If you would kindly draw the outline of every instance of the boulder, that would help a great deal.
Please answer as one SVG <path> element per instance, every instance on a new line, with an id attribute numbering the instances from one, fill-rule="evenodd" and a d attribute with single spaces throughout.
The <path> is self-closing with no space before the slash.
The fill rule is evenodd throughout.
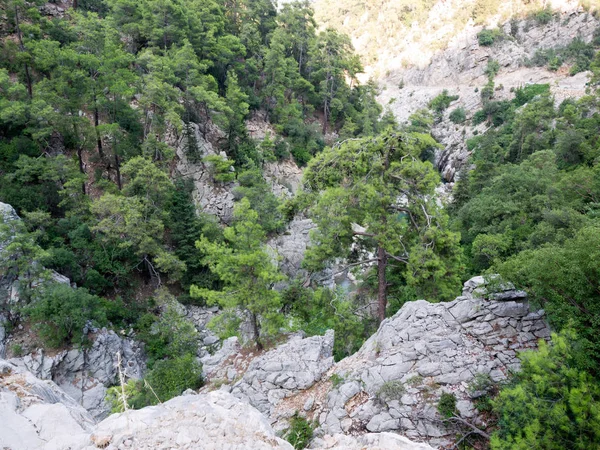
<path id="1" fill-rule="evenodd" d="M 38 379 L 31 373 L 4 360 L 0 360 L 0 448 L 4 448 L 24 450 L 35 449 L 62 449 L 67 450 L 68 446 L 55 444 L 59 441 L 71 444 L 79 442 L 81 445 L 87 441 L 87 437 L 94 427 L 94 421 L 87 411 L 51 381 Z"/>

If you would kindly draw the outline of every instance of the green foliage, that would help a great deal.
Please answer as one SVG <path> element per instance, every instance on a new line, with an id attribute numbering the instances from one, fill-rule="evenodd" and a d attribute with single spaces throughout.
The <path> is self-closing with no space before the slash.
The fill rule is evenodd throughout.
<path id="1" fill-rule="evenodd" d="M 215 182 L 223 183 L 227 183 L 235 180 L 235 172 L 233 166 L 234 161 L 226 159 L 218 155 L 209 155 L 204 158 L 203 161 L 209 164 L 210 175 Z"/>
<path id="2" fill-rule="evenodd" d="M 598 370 L 600 362 L 600 340 L 592 325 L 600 319 L 600 299 L 598 291 L 591 281 L 599 278 L 600 272 L 595 262 L 600 256 L 600 229 L 597 225 L 584 227 L 577 231 L 574 237 L 561 243 L 547 244 L 535 250 L 528 250 L 520 253 L 499 266 L 502 270 L 502 274 L 525 288 L 539 301 L 543 304 L 552 322 L 559 330 L 570 325 L 578 332 L 581 342 L 587 349 L 587 358 L 582 363 L 582 367 Z"/>
<path id="3" fill-rule="evenodd" d="M 314 425 L 305 418 L 300 416 L 296 413 L 290 420 L 290 425 L 284 434 L 284 438 L 296 449 L 303 449 L 307 447 L 312 439 L 314 430 Z"/>
<path id="4" fill-rule="evenodd" d="M 453 123 L 458 124 L 464 123 L 466 120 L 466 113 L 464 109 L 465 108 L 459 107 L 451 111 L 449 115 L 449 118 Z"/>
<path id="5" fill-rule="evenodd" d="M 376 397 L 380 400 L 385 402 L 389 402 L 395 400 L 399 401 L 402 396 L 405 392 L 406 388 L 403 383 L 399 380 L 391 380 L 383 383 L 376 393 Z"/>
<path id="6" fill-rule="evenodd" d="M 113 413 L 125 412 L 122 390 L 125 392 L 125 399 L 129 408 L 137 409 L 167 401 L 179 395 L 188 389 L 199 389 L 203 383 L 201 366 L 193 355 L 188 354 L 183 356 L 178 356 L 172 359 L 159 360 L 148 373 L 144 380 L 129 380 L 123 388 L 119 385 L 108 389 L 106 399 Z"/>
<path id="7" fill-rule="evenodd" d="M 515 377 L 513 383 L 502 390 L 493 404 L 499 416 L 499 430 L 492 436 L 491 445 L 492 449 L 562 449 L 566 448 L 577 449 L 597 448 L 600 443 L 600 390 L 596 381 L 578 367 L 578 349 L 575 343 L 577 338 L 572 332 L 566 331 L 559 335 L 553 334 L 551 345 L 541 340 L 538 351 L 525 352 L 520 355 L 522 366 L 521 371 Z"/>
<path id="8" fill-rule="evenodd" d="M 309 213 L 319 228 L 312 233 L 313 246 L 307 250 L 304 264 L 311 269 L 321 269 L 326 262 L 338 257 L 351 257 L 350 252 L 353 242 L 357 247 L 356 254 L 360 255 L 362 250 L 382 252 L 397 258 L 405 264 L 399 270 L 407 285 L 444 290 L 441 299 L 454 290 L 458 282 L 460 259 L 457 249 L 458 237 L 444 229 L 447 220 L 433 199 L 437 177 L 430 163 L 420 161 L 419 157 L 425 148 L 437 145 L 431 136 L 419 133 L 396 133 L 391 131 L 376 138 L 350 141 L 325 151 L 312 160 L 305 173 L 305 185 L 308 192 L 314 194 L 315 201 Z M 379 318 L 383 319 L 385 312 L 387 288 L 379 284 Z M 386 258 L 378 257 L 380 277 L 386 269 Z M 396 201 L 401 196 L 406 196 L 406 207 L 399 208 Z M 356 231 L 354 224 L 366 231 Z M 426 244 L 437 241 L 439 246 Z M 355 256 L 353 262 L 362 263 Z M 396 237 L 402 235 L 402 243 Z"/>
<path id="9" fill-rule="evenodd" d="M 552 10 L 548 7 L 533 13 L 532 17 L 539 25 L 543 25 L 547 24 L 551 22 L 553 18 L 553 14 Z"/>
<path id="10" fill-rule="evenodd" d="M 163 402 L 179 395 L 187 389 L 197 389 L 202 386 L 203 382 L 202 375 L 202 368 L 194 354 L 187 353 L 182 356 L 173 357 L 170 359 L 157 361 L 147 375 L 146 380 L 158 398 Z"/>
<path id="11" fill-rule="evenodd" d="M 289 310 L 295 329 L 302 330 L 308 335 L 322 335 L 328 330 L 332 329 L 335 333 L 333 354 L 336 362 L 356 352 L 371 333 L 375 331 L 375 324 L 373 320 L 359 316 L 354 312 L 360 310 L 360 304 L 340 289 L 333 291 L 323 288 L 314 290 L 302 287 L 299 283 L 294 283 L 281 294 L 284 308 Z"/>
<path id="12" fill-rule="evenodd" d="M 224 230 L 225 243 L 210 242 L 204 234 L 197 242 L 197 247 L 206 255 L 203 261 L 223 281 L 223 289 L 213 290 L 196 286 L 191 287 L 191 296 L 203 298 L 210 304 L 218 304 L 226 311 L 213 322 L 213 326 L 220 330 L 222 336 L 234 334 L 238 331 L 237 326 L 243 318 L 237 311 L 248 315 L 253 329 L 253 339 L 258 347 L 262 347 L 264 338 L 276 334 L 282 324 L 282 318 L 279 312 L 281 301 L 280 294 L 271 287 L 284 278 L 264 247 L 265 232 L 258 223 L 258 213 L 251 209 L 249 199 L 243 198 L 234 209 L 234 225 Z"/>
<path id="13" fill-rule="evenodd" d="M 504 36 L 501 29 L 488 29 L 484 28 L 483 30 L 478 33 L 477 38 L 478 36 L 478 41 L 481 46 L 492 46 L 496 42 L 500 41 Z"/>
<path id="14" fill-rule="evenodd" d="M 515 97 L 513 101 L 516 106 L 523 106 L 537 96 L 540 95 L 548 94 L 550 90 L 550 86 L 547 84 L 531 84 L 515 90 Z"/>
<path id="15" fill-rule="evenodd" d="M 330 380 L 332 384 L 333 388 L 337 388 L 343 384 L 344 382 L 344 378 L 339 375 L 340 374 L 335 373 L 331 375 Z"/>
<path id="16" fill-rule="evenodd" d="M 162 290 L 157 293 L 157 298 L 163 309 L 162 313 L 157 317 L 149 313 L 141 316 L 136 325 L 139 339 L 145 343 L 148 356 L 148 364 L 151 368 L 154 362 L 169 357 L 173 358 L 190 354 L 195 354 L 199 338 L 198 333 L 193 323 L 186 319 L 185 314 L 175 302 L 171 295 Z"/>
<path id="17" fill-rule="evenodd" d="M 277 197 L 273 193 L 259 169 L 251 169 L 238 174 L 238 180 L 239 186 L 234 189 L 234 194 L 237 199 L 247 198 L 252 209 L 258 213 L 258 223 L 266 233 L 272 233 L 281 230 L 283 225 L 282 216 L 279 210 L 280 203 Z"/>
<path id="18" fill-rule="evenodd" d="M 68 285 L 60 283 L 53 283 L 36 290 L 36 298 L 22 311 L 31 320 L 43 341 L 48 347 L 57 348 L 69 343 L 82 345 L 86 342 L 89 325 L 100 327 L 107 325 L 106 313 L 103 307 L 104 300 L 96 296 L 89 294 L 85 288 L 72 288 Z"/>
<path id="19" fill-rule="evenodd" d="M 428 103 L 428 107 L 433 111 L 439 115 L 448 108 L 451 103 L 460 97 L 457 95 L 449 95 L 447 90 L 443 90 L 441 94 L 440 94 L 434 98 Z"/>
<path id="20" fill-rule="evenodd" d="M 456 405 L 457 400 L 455 395 L 452 393 L 443 392 L 438 403 L 437 408 L 439 413 L 443 418 L 448 419 L 456 415 L 457 414 Z"/>

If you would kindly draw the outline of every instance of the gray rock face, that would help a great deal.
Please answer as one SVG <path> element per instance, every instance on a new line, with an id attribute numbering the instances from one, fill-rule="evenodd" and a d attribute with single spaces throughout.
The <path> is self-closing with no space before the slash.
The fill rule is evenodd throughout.
<path id="1" fill-rule="evenodd" d="M 205 394 L 182 396 L 174 398 L 163 404 L 111 416 L 99 424 L 91 436 L 91 441 L 96 444 L 85 448 L 90 450 L 98 448 L 99 444 L 104 444 L 104 448 L 112 450 L 124 448 L 139 449 L 156 449 L 160 448 L 179 449 L 216 449 L 241 450 L 249 449 L 264 450 L 270 449 L 293 450 L 293 446 L 276 436 L 266 418 L 249 405 L 222 391 L 216 391 Z"/>
<path id="2" fill-rule="evenodd" d="M 331 386 L 316 403 L 311 416 L 319 419 L 321 433 L 332 435 L 338 433 L 395 431 L 412 439 L 425 439 L 432 445 L 444 445 L 450 443 L 454 433 L 442 423 L 436 409 L 442 391 L 456 394 L 460 415 L 470 420 L 477 420 L 471 396 L 472 390 L 471 384 L 476 376 L 498 381 L 506 378 L 509 371 L 520 369 L 516 354 L 519 349 L 535 348 L 539 339 L 549 338 L 550 333 L 542 311 L 532 313 L 521 292 L 507 284 L 492 294 L 486 293 L 486 281 L 480 276 L 465 283 L 464 295 L 451 302 L 434 304 L 421 300 L 407 303 L 393 316 L 382 323 L 377 333 L 368 340 L 357 353 L 337 363 L 329 374 L 334 374 L 343 381 L 335 387 Z M 493 294 L 501 295 L 494 300 Z"/>
<path id="3" fill-rule="evenodd" d="M 445 112 L 442 121 L 434 125 L 432 133 L 445 147 L 436 154 L 436 163 L 445 181 L 452 182 L 471 154 L 466 146 L 466 140 L 472 137 L 475 130 L 480 133 L 486 129 L 485 123 L 475 127 L 452 123 L 448 118 L 449 113 L 459 106 L 464 108 L 468 119 L 482 107 L 480 89 L 488 82 L 484 71 L 489 60 L 497 60 L 501 68 L 495 80 L 494 100 L 506 100 L 515 97 L 511 90 L 527 84 L 549 84 L 558 104 L 567 97 L 578 98 L 584 96 L 590 73 L 581 73 L 571 77 L 563 71 L 552 72 L 543 68 L 523 66 L 523 61 L 533 56 L 537 50 L 566 46 L 577 36 L 589 43 L 600 21 L 591 15 L 577 9 L 578 5 L 574 3 L 569 8 L 557 14 L 556 19 L 544 25 L 519 21 L 519 30 L 514 39 L 506 39 L 487 48 L 478 45 L 477 34 L 482 28 L 470 26 L 454 37 L 446 50 L 437 53 L 424 63 L 406 68 L 406 61 L 401 58 L 387 61 L 388 67 L 380 73 L 388 74 L 379 82 L 384 86 L 378 99 L 382 105 L 388 105 L 400 123 L 406 122 L 411 114 L 426 106 L 430 100 L 446 89 L 452 94 L 461 96 Z M 503 26 L 505 34 L 510 34 L 510 22 Z M 420 51 L 414 51 L 414 55 L 421 55 Z"/>
<path id="4" fill-rule="evenodd" d="M 254 359 L 250 364 L 242 379 L 234 385 L 231 392 L 235 396 L 247 401 L 261 412 L 269 415 L 273 419 L 275 408 L 283 399 L 303 390 L 308 389 L 321 379 L 324 373 L 330 369 L 334 362 L 332 354 L 333 350 L 334 334 L 330 329 L 324 336 L 315 336 L 307 338 L 295 337 L 288 342 Z"/>
<path id="5" fill-rule="evenodd" d="M 93 428 L 94 422 L 91 416 L 80 405 L 67 395 L 53 382 L 40 380 L 28 372 L 4 360 L 0 360 L 0 448 L 19 449 L 64 449 L 69 448 L 59 443 L 76 442 L 78 438 L 85 438 Z"/>
<path id="6" fill-rule="evenodd" d="M 122 365 L 121 369 L 126 378 L 140 379 L 145 369 L 145 358 L 141 347 L 137 342 L 129 338 L 121 337 L 111 330 L 102 329 L 96 335 L 91 348 L 86 350 L 76 349 L 60 352 L 54 356 L 49 356 L 41 348 L 36 352 L 20 358 L 12 358 L 10 362 L 43 380 L 52 380 L 89 412 L 94 418 L 99 419 L 107 415 L 109 408 L 104 399 L 106 394 L 107 387 L 116 383 L 118 378 L 118 360 L 117 353 L 120 353 Z"/>
<path id="7" fill-rule="evenodd" d="M 307 248 L 310 244 L 310 231 L 316 227 L 312 220 L 304 218 L 296 217 L 288 224 L 286 231 L 282 234 L 273 238 L 267 243 L 281 258 L 279 265 L 281 269 L 288 277 L 293 278 L 301 273 L 301 264 L 304 258 L 304 254 Z"/>

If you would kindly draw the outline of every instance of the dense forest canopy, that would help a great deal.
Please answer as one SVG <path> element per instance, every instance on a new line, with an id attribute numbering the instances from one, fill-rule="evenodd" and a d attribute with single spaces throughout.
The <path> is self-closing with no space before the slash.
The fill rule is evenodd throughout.
<path id="1" fill-rule="evenodd" d="M 244 321 L 251 325 L 252 342 L 260 350 L 275 344 L 284 332 L 302 330 L 311 336 L 335 329 L 334 356 L 339 359 L 355 352 L 380 323 L 410 300 L 447 301 L 459 295 L 462 282 L 476 274 L 496 275 L 527 290 L 531 301 L 544 308 L 557 335 L 538 352 L 523 355 L 523 370 L 504 386 L 492 386 L 479 405 L 488 416 L 491 448 L 594 448 L 599 445 L 600 401 L 600 112 L 600 30 L 590 44 L 577 39 L 567 48 L 538 53 L 531 65 L 570 65 L 572 74 L 591 70 L 586 96 L 557 103 L 548 85 L 530 85 L 517 89 L 512 100 L 494 99 L 498 62 L 488 61 L 481 108 L 468 125 L 485 124 L 485 131 L 466 142 L 472 154 L 446 206 L 437 195 L 440 178 L 430 160 L 440 146 L 430 134 L 432 126 L 447 115 L 453 123 L 468 123 L 464 109 L 449 110 L 456 97 L 445 90 L 401 127 L 377 102 L 378 84 L 357 82 L 363 68 L 349 37 L 331 28 L 319 28 L 309 2 L 288 3 L 278 10 L 269 0 L 76 0 L 65 12 L 38 1 L 3 0 L 0 59 L 0 201 L 12 205 L 22 220 L 4 220 L 0 225 L 2 278 L 17 282 L 20 305 L 0 302 L 0 310 L 12 325 L 28 323 L 48 349 L 89 345 L 90 326 L 129 330 L 145 344 L 148 361 L 147 382 L 133 381 L 108 393 L 115 411 L 122 407 L 121 390 L 126 390 L 130 406 L 138 408 L 201 386 L 201 367 L 196 359 L 197 331 L 181 310 L 181 304 L 217 305 L 222 312 L 210 325 L 222 337 L 238 334 Z M 284 234 L 288 223 L 300 214 L 316 224 L 300 278 L 284 277 L 267 239 Z M 200 209 L 193 199 L 194 180 L 180 175 L 176 165 L 182 158 L 210 174 L 211 184 L 230 191 L 237 202 L 229 224 Z M 303 185 L 294 198 L 277 198 L 262 171 L 266 164 L 286 161 L 305 167 Z M 311 275 L 337 264 L 357 278 L 355 292 L 321 287 Z M 259 118 L 271 132 L 260 140 L 251 138 L 246 121 Z M 406 12 L 420 18 L 431 5 L 420 2 Z M 484 31 L 478 38 L 482 46 L 494 45 L 494 34 Z M 205 154 L 200 141 L 211 143 L 217 154 Z M 486 11 L 491 2 L 476 1 L 474 11 Z M 68 277 L 72 284 L 59 283 L 53 270 Z"/>

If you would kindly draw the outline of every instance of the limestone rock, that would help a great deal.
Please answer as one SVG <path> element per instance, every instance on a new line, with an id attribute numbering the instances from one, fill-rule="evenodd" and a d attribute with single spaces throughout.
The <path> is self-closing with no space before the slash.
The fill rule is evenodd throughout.
<path id="1" fill-rule="evenodd" d="M 275 407 L 281 400 L 298 392 L 309 388 L 319 381 L 325 372 L 330 369 L 334 361 L 332 357 L 334 337 L 333 331 L 329 330 L 324 336 L 316 336 L 305 338 L 298 336 L 270 351 L 254 359 L 250 364 L 242 379 L 233 386 L 232 394 L 239 398 L 246 400 L 253 406 L 263 413 L 270 415 L 275 411 Z"/>
<path id="2" fill-rule="evenodd" d="M 456 394 L 460 413 L 468 420 L 476 416 L 468 386 L 477 374 L 482 374 L 496 381 L 506 378 L 508 372 L 520 368 L 515 351 L 535 347 L 539 337 L 546 338 L 550 334 L 542 311 L 531 313 L 522 293 L 509 284 L 500 287 L 501 297 L 485 293 L 486 281 L 480 276 L 465 282 L 464 295 L 451 302 L 434 304 L 421 300 L 406 303 L 394 316 L 383 321 L 376 334 L 367 340 L 357 353 L 337 363 L 330 372 L 343 381 L 336 387 L 331 386 L 318 412 L 321 433 L 333 435 L 351 430 L 367 430 L 371 432 L 395 431 L 411 439 L 426 439 L 432 446 L 445 445 L 453 441 L 452 431 L 444 426 L 437 412 L 436 406 L 442 391 Z"/>
<path id="3" fill-rule="evenodd" d="M 222 391 L 214 391 L 206 394 L 182 396 L 174 398 L 163 404 L 125 413 L 112 415 L 99 424 L 91 436 L 92 442 L 102 440 L 107 444 L 104 448 L 109 450 L 127 448 L 142 450 L 163 448 L 176 449 L 189 449 L 200 448 L 210 450 L 224 449 L 239 450 L 251 449 L 262 450 L 272 449 L 289 450 L 294 449 L 290 444 L 276 436 L 267 420 L 257 411 L 249 405 Z M 98 448 L 91 445 L 85 448 L 90 450 Z"/>
<path id="4" fill-rule="evenodd" d="M 55 445 L 56 441 L 73 442 L 86 436 L 93 428 L 94 422 L 91 416 L 74 400 L 67 395 L 53 382 L 40 380 L 30 373 L 4 360 L 0 360 L 0 448 L 6 448 L 27 450 L 32 449 L 68 448 L 61 445 Z"/>
<path id="5" fill-rule="evenodd" d="M 341 434 L 327 435 L 321 438 L 315 439 L 309 449 L 330 450 L 362 450 L 366 449 L 371 450 L 433 450 L 433 448 L 427 444 L 414 442 L 402 436 L 391 433 L 369 433 L 356 436 L 352 436 Z"/>

